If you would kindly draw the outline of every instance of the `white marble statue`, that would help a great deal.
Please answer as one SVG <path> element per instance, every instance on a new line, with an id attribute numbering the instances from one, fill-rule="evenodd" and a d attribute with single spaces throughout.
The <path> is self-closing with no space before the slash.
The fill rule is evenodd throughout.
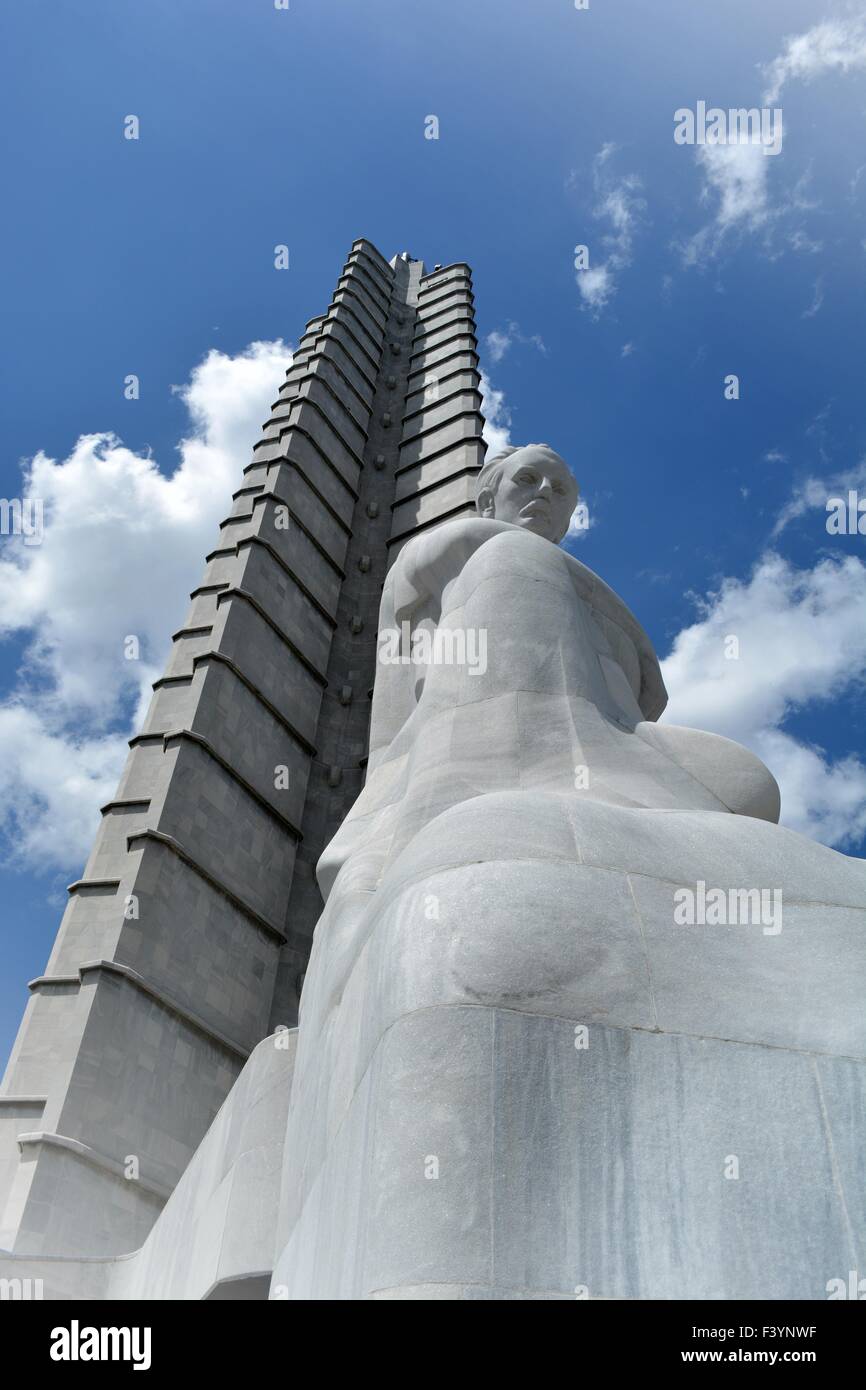
<path id="1" fill-rule="evenodd" d="M 553 1289 L 595 1279 L 595 1291 L 614 1297 L 664 1284 L 687 1256 L 667 1251 L 660 1233 L 677 1190 L 656 1190 L 618 1236 L 614 1191 L 585 1198 L 608 1212 L 597 1230 L 580 1195 L 589 1179 L 583 1159 L 564 1175 L 561 1135 L 532 1155 L 530 1137 L 496 1145 L 512 1124 L 520 1086 L 540 1066 L 532 1094 L 556 1100 L 556 1124 L 581 1127 L 578 1102 L 551 1091 L 551 1066 L 573 1079 L 573 1033 L 597 1025 L 596 1066 L 603 1046 L 633 1058 L 654 1044 L 639 1097 L 677 1095 L 682 1049 L 699 1039 L 701 1065 L 718 1067 L 725 1083 L 745 1061 L 730 1045 L 750 1044 L 761 1055 L 736 1085 L 757 1111 L 766 1112 L 767 1048 L 864 1054 L 863 960 L 866 866 L 777 826 L 780 793 L 771 774 L 754 755 L 726 738 L 657 722 L 667 699 L 653 645 L 623 602 L 588 568 L 561 548 L 579 492 L 566 463 L 547 445 L 531 444 L 491 458 L 477 477 L 477 518 L 444 523 L 414 538 L 397 557 L 383 591 L 367 785 L 318 865 L 325 908 L 317 928 L 301 1006 L 298 1055 L 287 1134 L 277 1272 L 292 1296 L 408 1296 L 421 1287 Z M 677 925 L 676 893 L 777 894 L 786 918 L 731 927 Z M 592 1083 L 609 1127 L 629 1128 L 636 1101 L 620 1059 Z M 535 1210 L 538 1204 L 584 1232 L 565 1272 L 542 1271 L 551 1237 Z M 663 1123 L 675 1129 L 703 1123 L 704 1087 L 723 1084 L 710 1078 Z M 439 1156 L 461 1175 L 461 1193 L 425 1179 L 424 1162 Z M 505 1218 L 494 1215 L 497 1175 L 512 1170 Z M 731 1275 L 708 1268 L 698 1297 L 712 1297 Z M 647 1268 L 635 1273 L 622 1264 L 636 1239 Z M 788 1208 L 771 1240 L 793 1239 Z M 520 1266 L 537 1241 L 538 1271 Z M 727 1250 L 726 1214 L 714 1218 Z"/>
<path id="2" fill-rule="evenodd" d="M 438 526 L 407 544 L 388 575 L 381 604 L 379 650 L 366 787 L 318 865 L 324 898 L 336 895 L 317 931 L 314 959 L 328 951 L 332 986 L 339 989 L 375 917 L 370 896 L 382 886 L 391 865 L 429 822 L 451 807 L 486 794 L 523 791 L 627 807 L 726 811 L 778 821 L 779 793 L 773 777 L 756 757 L 727 738 L 656 722 L 668 699 L 650 639 L 617 595 L 582 563 L 559 547 L 577 502 L 578 487 L 565 462 L 545 444 L 507 450 L 489 461 L 477 477 L 477 518 Z M 483 821 L 487 809 L 480 803 L 473 811 Z"/>

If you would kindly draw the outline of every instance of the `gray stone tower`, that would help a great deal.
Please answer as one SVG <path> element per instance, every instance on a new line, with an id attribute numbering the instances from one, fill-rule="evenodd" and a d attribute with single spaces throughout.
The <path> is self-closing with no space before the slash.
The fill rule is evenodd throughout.
<path id="1" fill-rule="evenodd" d="M 408 538 L 445 519 L 473 512 L 472 483 L 485 451 L 470 269 L 462 262 L 429 272 L 405 252 L 388 263 L 367 240 L 353 245 L 327 311 L 310 321 L 205 569 L 140 733 L 133 740 L 116 798 L 108 803 L 84 874 L 74 885 L 45 974 L 30 983 L 31 996 L 0 1091 L 0 1246 L 22 1255 L 115 1254 L 139 1248 L 255 1044 L 277 1025 L 296 1022 L 299 990 L 321 901 L 314 875 L 316 861 L 358 794 L 364 778 L 380 593 L 388 566 Z"/>

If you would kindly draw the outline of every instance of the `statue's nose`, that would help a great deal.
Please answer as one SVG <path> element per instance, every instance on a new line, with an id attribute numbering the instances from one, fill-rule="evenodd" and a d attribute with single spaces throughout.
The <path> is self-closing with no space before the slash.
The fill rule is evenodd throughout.
<path id="1" fill-rule="evenodd" d="M 551 481 L 548 477 L 543 477 L 538 486 L 538 493 L 547 496 L 551 495 L 552 487 Z"/>

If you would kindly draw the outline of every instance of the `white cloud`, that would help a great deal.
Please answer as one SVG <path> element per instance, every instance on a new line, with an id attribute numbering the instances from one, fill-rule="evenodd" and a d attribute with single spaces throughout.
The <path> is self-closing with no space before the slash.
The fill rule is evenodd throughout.
<path id="1" fill-rule="evenodd" d="M 739 143 L 695 146 L 696 160 L 704 178 L 701 203 L 715 203 L 713 220 L 687 241 L 682 248 L 684 261 L 688 265 L 697 264 L 717 254 L 726 238 L 733 232 L 756 231 L 766 226 L 771 216 L 767 185 L 768 171 L 773 161 L 766 156 L 760 144 L 751 142 L 743 136 Z"/>
<path id="2" fill-rule="evenodd" d="M 771 197 L 772 181 L 779 179 L 780 160 L 765 155 L 762 145 L 741 130 L 736 139 L 726 144 L 695 146 L 695 159 L 702 178 L 699 202 L 712 208 L 712 219 L 696 233 L 678 245 L 685 265 L 706 265 L 731 244 L 747 235 L 758 236 L 766 254 L 775 260 L 785 245 L 797 254 L 815 255 L 822 250 L 823 243 L 810 236 L 802 226 L 786 227 L 786 223 L 816 209 L 820 204 L 808 194 L 812 176 L 811 164 L 800 174 L 793 185 L 776 191 L 775 197 Z"/>
<path id="3" fill-rule="evenodd" d="M 631 355 L 635 350 L 633 342 L 626 342 L 621 349 L 621 357 L 625 358 Z"/>
<path id="4" fill-rule="evenodd" d="M 671 698 L 666 720 L 722 734 L 750 747 L 770 768 L 782 788 L 782 823 L 837 847 L 854 846 L 866 833 L 866 766 L 853 752 L 837 759 L 785 731 L 787 717 L 814 701 L 829 701 L 866 682 L 866 624 L 861 620 L 866 602 L 866 565 L 852 556 L 822 559 L 812 570 L 798 570 L 772 551 L 763 556 L 747 582 L 728 578 L 699 605 L 700 620 L 679 633 L 662 667 Z M 739 660 L 725 659 L 725 639 L 733 634 L 739 641 Z"/>
<path id="5" fill-rule="evenodd" d="M 702 165 L 709 185 L 718 195 L 719 201 L 716 216 L 716 223 L 722 232 L 735 225 L 744 223 L 751 228 L 761 226 L 768 218 L 767 171 L 770 166 L 762 146 L 754 142 L 697 147 L 698 162 Z"/>
<path id="6" fill-rule="evenodd" d="M 292 357 L 281 341 L 253 343 L 235 358 L 213 350 L 194 370 L 187 385 L 177 389 L 190 414 L 191 430 L 178 446 L 180 460 L 172 473 L 161 473 L 153 458 L 134 453 L 112 434 L 81 435 L 68 457 L 58 462 L 40 452 L 25 466 L 24 493 L 44 500 L 45 534 L 40 547 L 7 538 L 0 563 L 0 637 L 23 636 L 27 647 L 19 683 L 0 700 L 0 821 L 10 859 L 36 868 L 77 866 L 89 851 L 98 805 L 112 795 L 126 754 L 124 738 L 139 725 L 151 694 L 150 684 L 163 670 L 172 632 L 183 620 L 189 591 L 199 582 L 206 553 L 214 546 L 219 526 Z M 127 635 L 139 637 L 141 661 L 125 661 L 123 643 Z"/>
<path id="7" fill-rule="evenodd" d="M 806 318 L 814 317 L 820 310 L 824 301 L 823 277 L 819 276 L 815 282 L 813 288 L 813 297 L 811 305 L 802 312 L 801 317 Z"/>
<path id="8" fill-rule="evenodd" d="M 596 155 L 593 164 L 593 185 L 597 200 L 592 212 L 595 220 L 608 223 L 609 229 L 599 238 L 603 256 L 598 260 L 591 244 L 589 269 L 576 271 L 576 280 L 583 304 L 596 318 L 616 293 L 618 273 L 627 268 L 632 262 L 634 238 L 646 207 L 645 201 L 641 195 L 642 182 L 636 174 L 628 174 L 617 178 L 608 172 L 607 165 L 617 148 L 609 141 Z"/>
<path id="9" fill-rule="evenodd" d="M 597 314 L 608 302 L 615 290 L 615 284 L 610 269 L 605 264 L 578 272 L 577 284 L 585 306 Z"/>
<path id="10" fill-rule="evenodd" d="M 113 796 L 128 751 L 122 735 L 79 736 L 34 708 L 9 700 L 0 705 L 0 795 L 3 805 L 0 823 L 7 842 L 9 862 L 39 870 L 59 868 L 77 871 L 89 853 L 98 818 L 98 808 Z M 60 731 L 53 733 L 51 723 Z"/>
<path id="11" fill-rule="evenodd" d="M 487 336 L 485 340 L 487 349 L 492 361 L 496 363 L 502 359 L 511 345 L 511 339 L 509 335 L 494 329 Z"/>
<path id="12" fill-rule="evenodd" d="M 825 513 L 828 498 L 847 494 L 848 489 L 859 489 L 866 486 L 866 459 L 852 469 L 824 478 L 810 476 L 797 483 L 790 497 L 778 514 L 771 534 L 774 539 L 791 523 L 810 510 L 818 509 Z"/>
<path id="13" fill-rule="evenodd" d="M 861 15 L 850 19 L 825 20 L 802 34 L 790 36 L 785 40 L 782 53 L 762 69 L 769 84 L 762 99 L 769 105 L 778 100 L 785 84 L 794 79 L 808 82 L 831 71 L 842 73 L 866 69 L 866 23 Z"/>
<path id="14" fill-rule="evenodd" d="M 770 171 L 778 161 L 766 158 L 760 145 L 752 142 L 746 131 L 738 131 L 737 140 L 726 144 L 696 146 L 695 154 L 703 179 L 701 202 L 716 204 L 712 221 L 679 246 L 686 266 L 700 264 L 717 256 L 728 239 L 747 233 L 760 233 L 769 251 L 775 229 L 788 215 L 814 209 L 815 203 L 804 196 L 811 172 L 807 169 L 791 190 L 775 203 L 770 198 Z M 765 107 L 774 107 L 785 85 L 792 80 L 807 82 L 829 72 L 843 73 L 866 69 L 866 19 L 862 16 L 823 21 L 804 33 L 786 38 L 781 54 L 761 68 L 768 85 L 762 99 Z M 784 232 L 785 241 L 796 253 L 817 254 L 823 246 L 800 227 Z M 859 170 L 850 187 L 855 191 Z"/>
<path id="15" fill-rule="evenodd" d="M 794 251 L 810 254 L 817 254 L 823 250 L 823 242 L 811 238 L 801 229 L 796 229 L 787 234 L 788 243 Z"/>
<path id="16" fill-rule="evenodd" d="M 485 419 L 482 435 L 488 446 L 487 457 L 491 458 L 502 449 L 511 445 L 510 433 L 511 419 L 510 411 L 505 402 L 505 393 L 494 388 L 486 375 L 482 371 L 480 387 L 482 398 L 482 409 Z"/>
<path id="17" fill-rule="evenodd" d="M 493 330 L 486 337 L 485 342 L 489 355 L 494 363 L 499 362 L 514 343 L 532 346 L 543 355 L 547 355 L 547 349 L 540 335 L 524 335 L 516 322 L 510 321 L 507 325 L 506 330 Z"/>
<path id="18" fill-rule="evenodd" d="M 589 530 L 594 524 L 594 519 L 585 501 L 581 500 L 577 505 L 570 519 L 565 539 L 580 540 L 585 538 Z"/>
<path id="19" fill-rule="evenodd" d="M 809 193 L 813 172 L 810 162 L 791 185 L 779 187 L 781 160 L 768 156 L 758 134 L 738 126 L 735 132 L 728 131 L 728 143 L 695 145 L 695 158 L 702 180 L 699 202 L 713 208 L 712 220 L 679 246 L 685 264 L 691 266 L 705 263 L 718 256 L 727 245 L 746 235 L 759 235 L 766 253 L 775 259 L 779 254 L 779 239 L 797 254 L 818 254 L 823 244 L 810 236 L 802 226 L 790 227 L 786 223 L 816 209 L 820 204 Z M 775 198 L 770 196 L 776 184 Z"/>

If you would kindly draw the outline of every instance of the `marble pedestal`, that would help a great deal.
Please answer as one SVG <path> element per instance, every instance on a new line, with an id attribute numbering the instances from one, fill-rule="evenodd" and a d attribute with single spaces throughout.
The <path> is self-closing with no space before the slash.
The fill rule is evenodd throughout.
<path id="1" fill-rule="evenodd" d="M 761 821 L 712 813 L 633 810 L 583 803 L 579 797 L 521 793 L 478 797 L 440 816 L 406 850 L 376 898 L 375 920 L 338 1004 L 328 1001 L 327 961 L 311 969 L 310 1038 L 303 1019 L 287 1139 L 272 1298 L 510 1298 L 823 1299 L 829 1281 L 866 1266 L 863 1202 L 866 1023 L 862 984 L 866 954 L 866 865 Z M 761 923 L 679 926 L 674 922 L 674 892 L 699 880 L 724 888 L 748 885 L 782 892 L 781 931 L 765 931 Z"/>

